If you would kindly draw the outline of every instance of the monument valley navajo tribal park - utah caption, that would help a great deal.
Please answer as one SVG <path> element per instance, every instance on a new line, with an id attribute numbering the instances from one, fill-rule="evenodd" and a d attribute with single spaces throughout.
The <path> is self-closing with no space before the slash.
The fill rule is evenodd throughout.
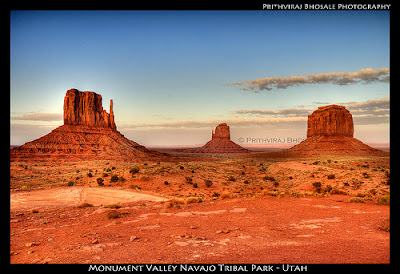
<path id="1" fill-rule="evenodd" d="M 253 264 L 243 267 L 253 271 L 269 271 L 273 264 L 285 264 L 286 270 L 309 264 L 390 264 L 390 182 L 389 103 L 390 72 L 388 60 L 389 11 L 324 11 L 314 13 L 261 11 L 252 11 L 11 11 L 11 95 L 10 128 L 10 264 L 90 264 L 92 270 L 102 271 L 98 264 L 152 264 L 156 270 L 179 264 L 213 264 L 224 271 L 241 270 L 238 264 Z M 361 51 L 358 44 L 367 45 Z"/>

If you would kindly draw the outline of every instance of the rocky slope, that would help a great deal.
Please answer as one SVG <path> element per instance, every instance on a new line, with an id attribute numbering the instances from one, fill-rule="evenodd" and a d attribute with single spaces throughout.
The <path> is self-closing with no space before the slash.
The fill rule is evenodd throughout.
<path id="1" fill-rule="evenodd" d="M 16 161 L 20 159 L 43 160 L 47 160 L 55 158 L 68 160 L 75 159 L 118 159 L 122 158 L 127 159 L 137 160 L 141 158 L 158 157 L 165 157 L 161 153 L 150 150 L 139 144 L 124 137 L 121 133 L 116 130 L 116 126 L 114 121 L 113 104 L 111 99 L 110 113 L 107 113 L 102 107 L 102 99 L 101 95 L 91 92 L 82 92 L 75 89 L 72 89 L 67 91 L 64 101 L 64 125 L 57 128 L 48 134 L 42 137 L 27 143 L 22 146 L 12 149 L 10 153 L 10 161 Z"/>

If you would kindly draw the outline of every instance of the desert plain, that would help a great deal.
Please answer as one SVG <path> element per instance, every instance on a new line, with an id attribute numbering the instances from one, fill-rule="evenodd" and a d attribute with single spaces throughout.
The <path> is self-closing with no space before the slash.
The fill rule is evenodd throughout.
<path id="1" fill-rule="evenodd" d="M 171 155 L 168 160 L 163 159 L 126 161 L 117 160 L 53 161 L 16 161 L 10 163 L 10 263 L 51 263 L 276 263 L 390 263 L 390 159 L 388 155 L 319 155 L 303 158 L 286 156 L 278 153 L 252 152 L 242 154 L 190 154 L 172 149 L 163 149 Z"/>

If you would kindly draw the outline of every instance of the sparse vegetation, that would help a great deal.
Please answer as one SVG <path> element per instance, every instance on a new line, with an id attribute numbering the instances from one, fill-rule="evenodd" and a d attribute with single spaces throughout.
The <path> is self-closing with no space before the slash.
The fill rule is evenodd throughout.
<path id="1" fill-rule="evenodd" d="M 191 184 L 193 183 L 193 178 L 188 176 L 185 177 L 186 183 Z"/>
<path id="2" fill-rule="evenodd" d="M 349 202 L 354 203 L 364 203 L 365 201 L 365 199 L 360 197 L 353 197 L 349 199 Z"/>
<path id="3" fill-rule="evenodd" d="M 104 186 L 103 180 L 104 181 L 102 178 L 97 178 L 96 181 L 99 187 L 100 186 Z"/>
<path id="4" fill-rule="evenodd" d="M 194 203 L 198 203 L 202 202 L 202 199 L 198 197 L 189 197 L 183 202 L 186 204 Z"/>
<path id="5" fill-rule="evenodd" d="M 103 208 L 107 208 L 118 209 L 122 207 L 121 205 L 117 204 L 113 203 L 115 204 L 104 205 Z"/>
<path id="6" fill-rule="evenodd" d="M 108 211 L 105 215 L 105 218 L 108 219 L 112 219 L 119 218 L 121 217 L 121 213 L 116 210 L 112 210 Z"/>
<path id="7" fill-rule="evenodd" d="M 205 179 L 204 182 L 207 187 L 211 187 L 213 184 L 213 182 L 211 180 Z"/>
<path id="8" fill-rule="evenodd" d="M 384 194 L 386 195 L 379 196 L 377 199 L 377 204 L 380 205 L 390 205 L 390 194 Z"/>
<path id="9" fill-rule="evenodd" d="M 132 176 L 135 174 L 139 173 L 140 169 L 139 167 L 135 166 L 136 167 L 132 167 L 129 172 Z"/>
<path id="10" fill-rule="evenodd" d="M 166 203 L 165 201 L 164 207 L 167 208 L 181 208 L 181 207 L 185 202 L 185 200 L 180 198 L 174 198 L 170 200 L 169 199 Z"/>
<path id="11" fill-rule="evenodd" d="M 93 207 L 93 204 L 92 204 L 85 202 L 77 206 L 78 208 Z"/>

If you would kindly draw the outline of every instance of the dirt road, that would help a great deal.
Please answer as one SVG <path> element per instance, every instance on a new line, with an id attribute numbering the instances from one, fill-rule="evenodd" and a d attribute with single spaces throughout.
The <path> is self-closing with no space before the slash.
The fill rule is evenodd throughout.
<path id="1" fill-rule="evenodd" d="M 85 202 L 98 206 L 116 203 L 123 203 L 139 201 L 154 201 L 158 202 L 166 200 L 162 197 L 139 193 L 134 191 L 94 187 L 65 187 L 63 188 L 53 188 L 41 190 L 25 191 L 24 192 L 12 193 L 10 198 L 11 206 L 11 210 L 32 209 L 40 209 L 52 207 L 59 207 L 76 206 Z"/>

